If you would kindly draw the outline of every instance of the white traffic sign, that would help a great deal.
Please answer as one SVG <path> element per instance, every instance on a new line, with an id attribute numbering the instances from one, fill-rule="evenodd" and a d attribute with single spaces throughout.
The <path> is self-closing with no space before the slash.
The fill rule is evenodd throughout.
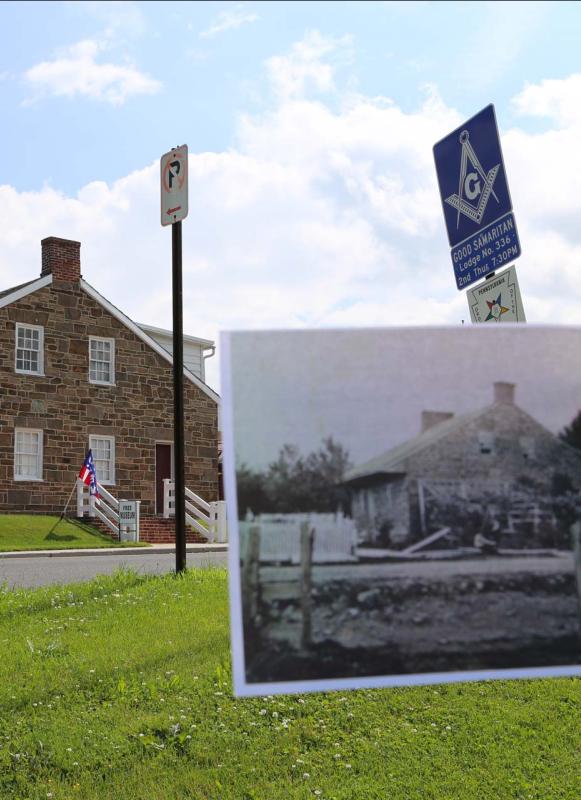
<path id="1" fill-rule="evenodd" d="M 160 166 L 161 200 L 161 225 L 165 226 L 180 222 L 188 216 L 188 149 L 186 144 L 173 149 L 161 157 Z"/>
<path id="2" fill-rule="evenodd" d="M 467 291 L 467 296 L 472 323 L 499 322 L 526 322 L 515 266 L 513 265 L 504 271 L 495 275 L 481 284 Z"/>
<path id="3" fill-rule="evenodd" d="M 139 501 L 119 500 L 119 535 L 120 541 L 139 541 Z"/>

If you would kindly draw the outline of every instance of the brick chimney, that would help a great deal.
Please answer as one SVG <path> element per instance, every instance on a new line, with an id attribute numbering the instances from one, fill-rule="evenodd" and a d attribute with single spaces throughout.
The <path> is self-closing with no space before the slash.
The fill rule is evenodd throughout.
<path id="1" fill-rule="evenodd" d="M 494 404 L 507 404 L 514 405 L 515 384 L 506 382 L 494 382 Z"/>
<path id="2" fill-rule="evenodd" d="M 440 423 L 452 418 L 455 415 L 451 412 L 422 411 L 421 418 L 421 431 L 422 433 Z"/>
<path id="3" fill-rule="evenodd" d="M 54 237 L 49 237 L 41 240 L 42 254 L 42 264 L 41 277 L 52 274 L 56 281 L 72 283 L 78 283 L 81 277 L 80 266 L 80 242 Z"/>

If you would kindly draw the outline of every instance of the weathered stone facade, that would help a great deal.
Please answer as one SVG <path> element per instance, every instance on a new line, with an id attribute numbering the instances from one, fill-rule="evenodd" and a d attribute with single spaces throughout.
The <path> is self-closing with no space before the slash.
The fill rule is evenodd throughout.
<path id="1" fill-rule="evenodd" d="M 464 498 L 467 502 L 505 496 L 521 487 L 529 487 L 538 502 L 551 497 L 556 475 L 564 476 L 576 491 L 581 491 L 581 454 L 564 443 L 513 402 L 514 387 L 510 384 L 495 384 L 495 403 L 479 411 L 456 418 L 451 414 L 423 413 L 422 433 L 415 439 L 385 454 L 383 467 L 380 459 L 373 460 L 374 471 L 366 475 L 365 464 L 353 471 L 357 475 L 350 476 L 353 488 L 353 514 L 372 540 L 381 539 L 381 527 L 385 526 L 389 540 L 396 543 L 426 535 L 425 502 L 431 484 L 435 496 L 440 481 L 444 492 Z"/>
<path id="2" fill-rule="evenodd" d="M 173 384 L 172 365 L 81 287 L 78 243 L 52 239 L 43 241 L 43 275 L 53 274 L 52 284 L 0 308 L 0 511 L 61 512 L 89 447 L 89 435 L 115 436 L 115 484 L 109 488 L 116 496 L 142 500 L 141 515 L 155 513 L 155 443 L 173 441 Z M 209 502 L 218 498 L 217 402 L 210 394 L 186 378 L 184 382 L 185 431 L 185 480 L 187 486 Z M 44 327 L 44 375 L 24 375 L 15 373 L 15 327 L 17 322 Z M 43 457 L 42 480 L 14 480 L 15 428 L 43 430 Z M 89 381 L 89 336 L 109 338 L 115 341 L 115 385 L 98 385 Z"/>

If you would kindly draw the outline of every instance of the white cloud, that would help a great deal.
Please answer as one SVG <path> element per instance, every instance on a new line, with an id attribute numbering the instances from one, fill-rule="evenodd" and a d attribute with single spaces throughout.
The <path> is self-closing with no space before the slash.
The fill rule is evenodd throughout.
<path id="1" fill-rule="evenodd" d="M 208 29 L 199 33 L 200 38 L 210 38 L 226 31 L 236 29 L 244 25 L 257 21 L 260 16 L 256 13 L 251 11 L 247 11 L 243 4 L 237 4 L 234 8 L 220 12 L 215 20 Z"/>
<path id="2" fill-rule="evenodd" d="M 548 118 L 562 127 L 581 122 L 581 73 L 576 73 L 564 79 L 554 79 L 544 80 L 539 84 L 527 84 L 523 91 L 514 98 L 513 103 L 516 110 L 519 114 Z"/>
<path id="3" fill-rule="evenodd" d="M 352 37 L 348 35 L 341 37 L 326 37 L 316 30 L 308 32 L 302 40 L 294 44 L 289 54 L 271 57 L 266 63 L 267 72 L 276 94 L 282 98 L 286 98 L 302 96 L 307 90 L 312 89 L 321 94 L 335 90 L 334 74 L 336 64 L 350 62 L 352 55 Z"/>
<path id="4" fill-rule="evenodd" d="M 40 94 L 70 97 L 81 95 L 116 105 L 123 104 L 130 96 L 142 94 L 153 94 L 161 90 L 161 83 L 139 70 L 132 64 L 97 63 L 97 56 L 108 48 L 107 40 L 85 39 L 61 51 L 54 60 L 39 63 L 26 71 L 24 77 L 28 84 Z"/>
<path id="5" fill-rule="evenodd" d="M 333 107 L 297 94 L 280 95 L 277 104 L 264 114 L 240 117 L 236 144 L 226 152 L 190 153 L 190 215 L 184 223 L 184 316 L 188 333 L 214 339 L 220 329 L 354 325 L 459 323 L 469 315 L 464 292 L 456 291 L 433 164 L 432 144 L 461 122 L 464 115 L 445 105 L 434 87 L 427 87 L 424 102 L 414 111 L 404 111 L 391 100 L 337 92 Z M 171 326 L 171 235 L 159 226 L 157 162 L 112 183 L 93 182 L 72 198 L 47 187 L 35 192 L 19 192 L 8 186 L 0 186 L 0 290 L 37 276 L 40 270 L 40 239 L 52 235 L 82 240 L 83 276 L 132 318 L 162 327 Z M 574 154 L 580 126 L 572 122 L 564 127 L 532 135 L 516 128 L 503 132 L 503 146 L 524 256 L 517 263 L 527 318 L 533 322 L 581 322 L 581 290 L 578 277 L 581 260 L 581 198 L 573 178 L 581 169 L 581 157 Z M 310 60 L 314 69 L 336 53 L 322 45 Z M 317 50 L 311 35 L 294 52 Z M 208 375 L 215 383 L 217 359 L 208 361 Z"/>

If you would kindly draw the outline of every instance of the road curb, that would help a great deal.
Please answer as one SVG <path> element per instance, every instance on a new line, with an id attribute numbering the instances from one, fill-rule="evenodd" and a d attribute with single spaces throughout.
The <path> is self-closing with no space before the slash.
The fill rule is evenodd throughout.
<path id="1" fill-rule="evenodd" d="M 21 558 L 36 558 L 40 557 L 49 558 L 77 557 L 82 556 L 127 555 L 155 555 L 166 554 L 171 555 L 175 554 L 175 548 L 153 548 L 104 548 L 97 550 L 82 550 L 84 549 L 56 551 L 52 550 L 36 551 L 17 551 L 0 553 L 0 559 Z M 210 547 L 202 545 L 195 548 L 187 548 L 187 554 L 223 552 L 227 552 L 228 548 L 227 545 L 221 545 Z"/>

